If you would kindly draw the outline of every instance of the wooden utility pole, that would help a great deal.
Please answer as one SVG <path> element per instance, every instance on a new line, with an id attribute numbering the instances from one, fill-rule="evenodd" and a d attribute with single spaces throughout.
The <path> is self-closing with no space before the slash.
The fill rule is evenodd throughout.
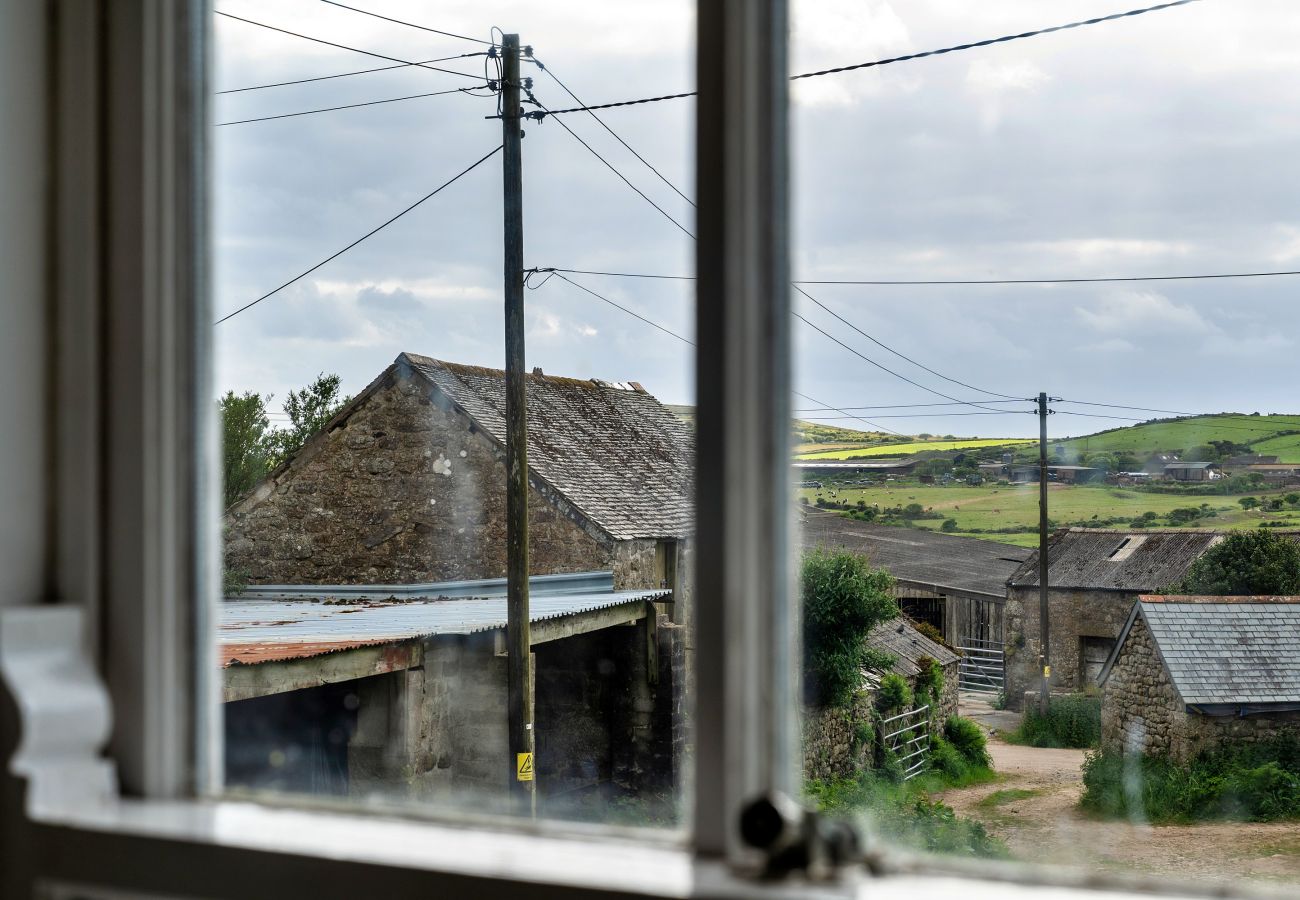
<path id="1" fill-rule="evenodd" d="M 1039 451 L 1039 476 L 1040 496 L 1038 573 L 1039 577 L 1040 651 L 1039 657 L 1040 679 L 1039 711 L 1043 715 L 1047 714 L 1049 705 L 1050 657 L 1049 635 L 1048 546 L 1048 500 L 1047 437 L 1048 395 L 1044 392 L 1038 396 L 1038 411 L 1040 428 Z"/>
<path id="2" fill-rule="evenodd" d="M 526 401 L 522 200 L 520 43 L 518 34 L 504 34 L 502 41 L 502 109 L 503 143 L 505 351 L 506 355 L 505 398 L 507 437 L 506 443 L 507 587 L 508 611 L 507 640 L 508 718 L 510 753 L 510 790 L 517 811 L 535 816 L 536 806 L 529 587 L 527 419 Z"/>

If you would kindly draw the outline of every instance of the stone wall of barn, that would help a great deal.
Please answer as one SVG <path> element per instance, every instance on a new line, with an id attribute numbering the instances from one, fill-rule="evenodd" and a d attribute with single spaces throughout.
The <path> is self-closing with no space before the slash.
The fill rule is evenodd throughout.
<path id="1" fill-rule="evenodd" d="M 859 771 L 873 767 L 876 743 L 879 737 L 871 723 L 875 692 L 859 691 L 848 708 L 811 706 L 804 708 L 802 720 L 803 775 L 805 780 L 832 780 L 851 777 Z"/>
<path id="2" fill-rule="evenodd" d="M 1300 717 L 1293 713 L 1266 715 L 1211 717 L 1186 710 L 1158 653 L 1150 631 L 1139 616 L 1128 635 L 1104 687 L 1102 706 L 1102 749 L 1168 757 L 1183 764 L 1202 751 L 1220 745 L 1267 741 L 1284 734 L 1300 738 Z"/>
<path id="3" fill-rule="evenodd" d="M 505 474 L 503 453 L 465 417 L 434 400 L 424 383 L 392 374 L 341 424 L 309 441 L 290 467 L 277 473 L 226 516 L 226 564 L 250 583 L 340 584 L 363 583 L 401 583 L 505 577 Z M 564 504 L 534 488 L 530 492 L 530 558 L 533 574 L 610 570 L 614 561 L 613 546 L 567 511 Z"/>
<path id="4" fill-rule="evenodd" d="M 1080 690 L 1080 638 L 1093 637 L 1114 640 L 1120 634 L 1137 597 L 1136 593 L 1111 591 L 1051 589 L 1049 593 L 1050 663 L 1052 668 L 1051 689 L 1057 691 L 1070 692 Z M 1039 689 L 1039 593 L 1037 587 L 1013 587 L 1009 589 L 1005 612 L 1006 635 L 1005 694 L 1009 709 L 1021 709 L 1025 692 Z"/>

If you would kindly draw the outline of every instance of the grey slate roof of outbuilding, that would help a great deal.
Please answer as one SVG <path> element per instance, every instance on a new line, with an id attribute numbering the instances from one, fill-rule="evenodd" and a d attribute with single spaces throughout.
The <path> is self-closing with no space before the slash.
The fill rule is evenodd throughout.
<path id="1" fill-rule="evenodd" d="M 954 536 L 921 530 L 871 524 L 833 513 L 810 508 L 801 510 L 800 533 L 804 549 L 841 548 L 865 555 L 874 566 L 885 569 L 898 580 L 949 590 L 985 595 L 998 600 L 1005 600 L 1007 579 L 1031 553 L 1027 549 L 980 539 Z"/>
<path id="2" fill-rule="evenodd" d="M 926 657 L 934 659 L 944 668 L 959 660 L 959 656 L 949 648 L 925 636 L 904 617 L 900 616 L 877 626 L 868 634 L 867 642 L 870 647 L 893 655 L 897 658 L 891 670 L 901 675 L 914 676 L 920 672 L 918 661 Z"/>
<path id="3" fill-rule="evenodd" d="M 1144 596 L 1138 600 L 1103 674 L 1103 683 L 1138 614 L 1144 619 L 1173 683 L 1185 705 L 1255 705 L 1300 702 L 1300 597 L 1240 597 Z"/>
<path id="4" fill-rule="evenodd" d="M 528 461 L 533 475 L 550 485 L 593 522 L 615 539 L 654 538 L 686 538 L 693 530 L 693 438 L 688 426 L 636 383 L 623 385 L 530 373 L 526 377 L 529 432 Z M 462 410 L 499 446 L 504 447 L 506 433 L 504 371 L 452 363 L 406 352 L 399 357 Z"/>
<path id="5" fill-rule="evenodd" d="M 1146 529 L 1128 532 L 1098 529 L 1073 528 L 1059 531 L 1048 540 L 1049 567 L 1048 582 L 1052 588 L 1144 592 L 1162 590 L 1178 582 L 1197 558 L 1212 546 L 1223 539 L 1222 533 L 1207 531 Z M 1011 587 L 1038 586 L 1038 553 L 1036 549 L 1010 578 Z"/>

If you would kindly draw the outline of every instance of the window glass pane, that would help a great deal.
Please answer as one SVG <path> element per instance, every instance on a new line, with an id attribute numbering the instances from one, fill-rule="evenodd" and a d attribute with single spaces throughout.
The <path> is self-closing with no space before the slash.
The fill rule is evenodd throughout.
<path id="1" fill-rule="evenodd" d="M 693 90 L 693 15 L 691 3 L 446 4 L 225 2 L 216 16 L 216 342 L 225 457 L 225 578 L 219 636 L 224 696 L 225 789 L 404 804 L 423 810 L 534 815 L 641 826 L 676 827 L 683 798 L 693 526 L 693 180 L 689 98 L 588 113 L 576 107 Z M 512 522 L 507 465 L 520 432 L 508 421 L 507 327 L 525 343 L 529 645 L 512 646 Z M 508 81 L 518 89 L 525 138 L 503 143 L 502 90 Z M 507 326 L 502 271 L 519 265 L 509 282 L 522 327 Z M 602 273 L 667 273 L 683 280 L 616 277 Z M 509 35 L 520 36 L 513 77 Z"/>
<path id="2" fill-rule="evenodd" d="M 867 819 L 884 843 L 931 851 L 1187 879 L 1300 880 L 1300 680 L 1296 680 L 1300 581 L 1300 413 L 1293 396 L 1297 228 L 1291 167 L 1300 139 L 1288 89 L 1300 72 L 1300 13 L 1289 4 L 1174 4 L 1088 23 L 1125 4 L 792 2 L 792 50 L 793 83 L 796 385 L 794 492 L 800 526 L 805 649 L 804 772 L 810 802 Z M 1040 524 L 1051 543 L 1044 591 L 1039 564 Z"/>

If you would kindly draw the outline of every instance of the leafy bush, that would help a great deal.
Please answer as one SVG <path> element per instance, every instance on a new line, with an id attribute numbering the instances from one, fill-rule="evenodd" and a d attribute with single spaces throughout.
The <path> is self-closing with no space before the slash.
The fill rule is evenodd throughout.
<path id="1" fill-rule="evenodd" d="M 1196 560 L 1189 569 L 1183 581 L 1169 592 L 1181 594 L 1228 595 L 1292 595 L 1300 593 L 1300 545 L 1290 539 L 1267 531 L 1257 529 L 1252 531 L 1238 531 L 1231 534 Z"/>
<path id="2" fill-rule="evenodd" d="M 872 568 L 864 557 L 844 551 L 831 552 L 818 550 L 805 556 L 801 571 L 804 633 L 803 674 L 809 700 L 824 706 L 846 706 L 858 686 L 862 666 L 884 668 L 893 663 L 892 657 L 870 649 L 866 644 L 867 633 L 877 625 L 899 615 L 899 609 L 891 594 L 893 579 L 886 572 Z"/>
<path id="3" fill-rule="evenodd" d="M 959 781 L 968 775 L 971 767 L 965 756 L 943 737 L 935 735 L 931 739 L 929 761 L 932 768 L 948 779 L 955 781 Z"/>
<path id="4" fill-rule="evenodd" d="M 987 748 L 987 741 L 984 732 L 974 721 L 958 716 L 953 716 L 948 718 L 944 725 L 944 737 L 971 765 L 988 767 L 992 764 Z"/>
<path id="5" fill-rule="evenodd" d="M 959 526 L 955 519 L 950 518 L 943 521 L 940 527 L 940 531 L 947 533 L 956 532 Z"/>
<path id="6" fill-rule="evenodd" d="M 913 702 L 913 693 L 906 680 L 896 673 L 888 673 L 882 677 L 877 694 L 877 700 L 879 707 L 882 711 L 892 711 L 910 708 Z"/>
<path id="7" fill-rule="evenodd" d="M 928 657 L 922 657 L 917 660 L 919 671 L 915 680 L 915 699 L 918 705 L 929 704 L 932 708 L 936 706 L 942 694 L 944 683 L 942 666 L 935 659 Z"/>
<path id="8" fill-rule="evenodd" d="M 928 622 L 913 622 L 914 627 L 924 636 L 938 643 L 947 645 L 943 635 L 937 628 Z"/>
<path id="9" fill-rule="evenodd" d="M 1281 738 L 1268 742 L 1217 749 L 1203 753 L 1183 767 L 1159 756 L 1124 756 L 1118 752 L 1092 753 L 1085 762 L 1082 807 L 1105 816 L 1144 820 L 1159 823 L 1183 823 L 1212 820 L 1263 821 L 1300 818 L 1300 744 L 1294 738 Z"/>
<path id="10" fill-rule="evenodd" d="M 1004 858 L 1009 855 L 1005 844 L 990 835 L 981 823 L 957 817 L 954 811 L 943 803 L 930 800 L 919 780 L 905 783 L 892 782 L 871 772 L 864 772 L 853 778 L 831 781 L 810 781 L 805 783 L 805 792 L 822 813 L 833 816 L 858 816 L 866 818 L 874 831 L 887 837 L 891 843 L 912 849 L 967 857 Z"/>
<path id="11" fill-rule="evenodd" d="M 1081 694 L 1051 697 L 1046 717 L 1039 713 L 1036 705 L 1027 706 L 1020 728 L 1005 737 L 1009 743 L 1048 748 L 1085 748 L 1096 747 L 1100 739 L 1100 697 Z"/>

